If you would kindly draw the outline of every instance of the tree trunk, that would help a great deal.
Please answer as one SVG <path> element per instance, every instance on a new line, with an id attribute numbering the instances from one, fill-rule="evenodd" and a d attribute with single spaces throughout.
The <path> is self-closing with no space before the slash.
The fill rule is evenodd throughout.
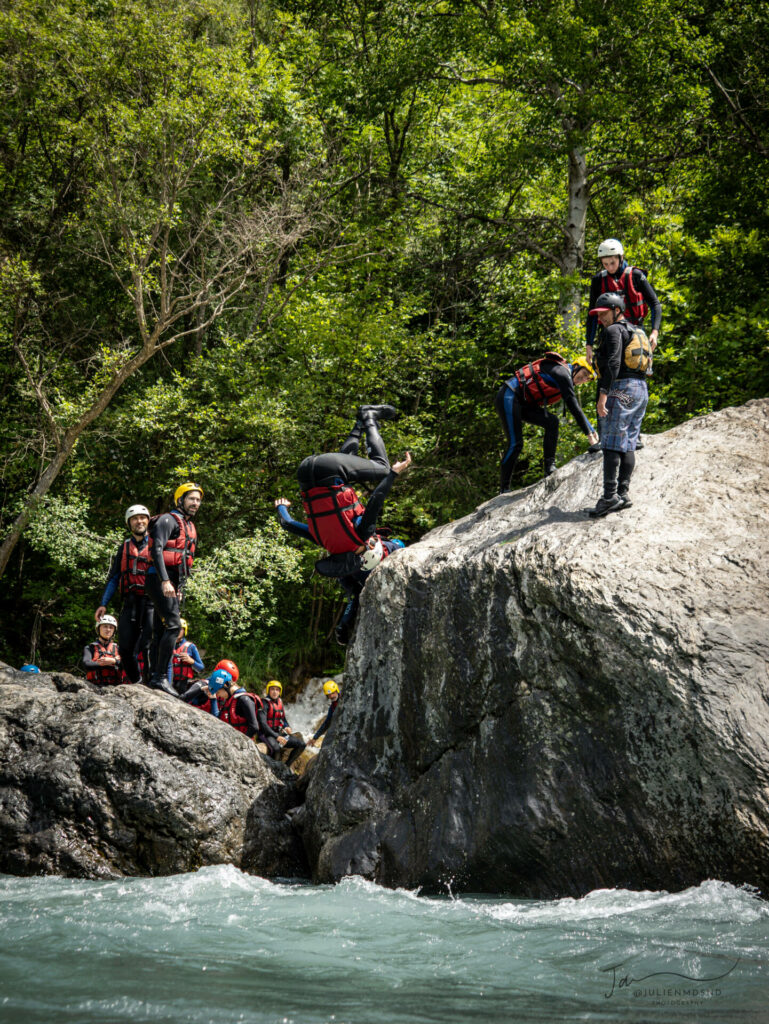
<path id="1" fill-rule="evenodd" d="M 154 341 L 150 341 L 116 373 L 77 422 L 70 427 L 63 436 L 53 459 L 49 462 L 34 488 L 28 496 L 20 513 L 0 546 L 0 579 L 4 574 L 11 556 L 22 534 L 29 522 L 37 506 L 46 495 L 55 481 L 70 455 L 78 438 L 104 411 L 123 383 L 150 358 L 159 349 Z"/>
<path id="2" fill-rule="evenodd" d="M 580 326 L 580 284 L 573 278 L 583 267 L 586 226 L 589 198 L 589 185 L 584 151 L 581 146 L 575 146 L 569 151 L 568 210 L 565 228 L 566 236 L 566 243 L 562 274 L 565 279 L 559 307 L 559 312 L 562 318 L 564 334 L 568 335 Z"/>

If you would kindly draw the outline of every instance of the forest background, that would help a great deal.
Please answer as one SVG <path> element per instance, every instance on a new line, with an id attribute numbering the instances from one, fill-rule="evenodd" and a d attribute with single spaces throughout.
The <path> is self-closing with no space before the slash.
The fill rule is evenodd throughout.
<path id="1" fill-rule="evenodd" d="M 273 500 L 285 494 L 302 517 L 294 470 L 304 456 L 337 447 L 361 402 L 392 401 L 403 413 L 384 435 L 393 458 L 411 450 L 415 466 L 391 492 L 385 524 L 408 542 L 495 495 L 503 438 L 492 403 L 496 389 L 519 365 L 549 349 L 583 353 L 587 292 L 601 238 L 620 237 L 631 263 L 646 270 L 663 304 L 663 326 L 644 430 L 662 431 L 690 417 L 768 394 L 769 280 L 769 5 L 709 0 L 552 0 L 380 0 L 140 0 L 5 0 L 0 7 L 0 496 L 0 658 L 76 669 L 130 502 L 166 511 L 177 483 L 193 478 L 206 492 L 198 523 L 202 543 L 185 610 L 192 638 L 213 658 L 235 656 L 248 676 L 333 670 L 343 659 L 330 637 L 342 604 L 334 586 L 310 574 L 319 552 L 288 538 L 276 525 Z M 530 429 L 514 487 L 541 476 L 541 432 Z M 558 464 L 585 450 L 586 439 L 563 420 Z M 592 387 L 581 396 L 594 417 Z"/>

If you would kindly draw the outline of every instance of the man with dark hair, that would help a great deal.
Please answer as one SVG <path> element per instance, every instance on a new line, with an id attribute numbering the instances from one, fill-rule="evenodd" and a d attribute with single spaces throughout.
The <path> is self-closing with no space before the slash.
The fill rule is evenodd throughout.
<path id="1" fill-rule="evenodd" d="M 196 484 L 188 482 L 177 487 L 174 495 L 175 507 L 172 511 L 158 517 L 149 528 L 152 541 L 152 564 L 148 570 L 146 580 L 146 591 L 154 606 L 156 618 L 152 645 L 150 686 L 176 697 L 177 693 L 167 679 L 167 672 L 181 627 L 180 600 L 193 563 L 197 546 L 197 532 L 193 521 L 202 501 L 204 491 Z"/>

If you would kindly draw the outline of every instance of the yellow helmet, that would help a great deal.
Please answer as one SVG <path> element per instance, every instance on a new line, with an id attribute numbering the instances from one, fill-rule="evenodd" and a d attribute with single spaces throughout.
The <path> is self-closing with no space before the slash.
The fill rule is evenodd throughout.
<path id="1" fill-rule="evenodd" d="M 273 687 L 277 687 L 282 695 L 282 684 L 276 680 L 272 680 L 267 683 L 265 690 L 265 695 L 269 695 L 269 690 Z"/>
<path id="2" fill-rule="evenodd" d="M 186 636 L 188 631 L 188 624 L 186 619 L 182 618 L 180 618 L 180 625 L 184 632 L 185 637 Z"/>
<path id="3" fill-rule="evenodd" d="M 334 693 L 340 693 L 339 688 L 335 681 L 331 679 L 326 681 L 323 685 L 323 691 L 326 696 L 328 696 Z"/>
<path id="4" fill-rule="evenodd" d="M 589 376 L 589 380 L 593 379 L 597 376 L 593 367 L 583 355 L 572 359 L 572 376 L 580 369 L 588 370 Z"/>
<path id="5" fill-rule="evenodd" d="M 174 493 L 174 501 L 177 506 L 182 497 L 187 493 L 191 491 L 199 491 L 201 498 L 205 495 L 203 489 L 195 483 L 189 481 L 177 487 Z"/>

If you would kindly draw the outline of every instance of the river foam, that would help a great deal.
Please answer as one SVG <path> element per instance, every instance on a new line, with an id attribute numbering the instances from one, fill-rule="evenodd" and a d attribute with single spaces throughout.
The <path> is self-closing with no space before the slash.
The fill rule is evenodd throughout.
<path id="1" fill-rule="evenodd" d="M 221 865 L 180 876 L 96 882 L 49 878 L 0 878 L 0 925 L 5 945 L 0 967 L 0 1021 L 7 1024 L 163 1021 L 167 1024 L 230 1024 L 235 1021 L 277 1024 L 395 1024 L 410 1022 L 605 1021 L 764 1021 L 769 978 L 769 907 L 752 891 L 714 881 L 677 893 L 600 890 L 579 899 L 540 901 L 488 897 L 428 898 L 406 890 L 388 890 L 355 877 L 330 887 L 267 881 Z"/>

